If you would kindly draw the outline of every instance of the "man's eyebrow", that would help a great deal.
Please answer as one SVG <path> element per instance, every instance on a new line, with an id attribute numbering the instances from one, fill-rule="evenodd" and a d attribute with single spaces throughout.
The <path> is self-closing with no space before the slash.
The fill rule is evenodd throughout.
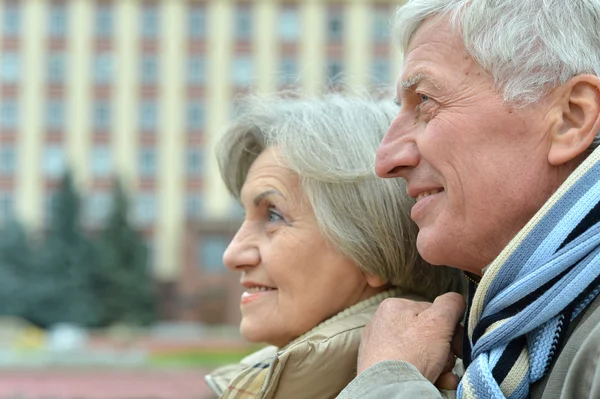
<path id="1" fill-rule="evenodd" d="M 280 196 L 285 199 L 284 195 L 277 190 L 271 189 L 263 192 L 254 197 L 253 202 L 254 206 L 258 206 L 261 202 L 262 200 L 271 195 L 276 195 Z"/>
<path id="2" fill-rule="evenodd" d="M 412 89 L 420 83 L 420 82 L 428 77 L 429 76 L 423 73 L 419 73 L 417 74 L 412 76 L 402 81 L 400 85 L 402 89 L 403 94 L 404 93 Z"/>

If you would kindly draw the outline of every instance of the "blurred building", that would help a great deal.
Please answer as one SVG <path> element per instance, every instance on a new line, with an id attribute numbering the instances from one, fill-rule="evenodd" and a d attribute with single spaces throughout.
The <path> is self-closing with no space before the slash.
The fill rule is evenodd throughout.
<path id="1" fill-rule="evenodd" d="M 132 217 L 145 234 L 152 253 L 152 269 L 161 287 L 164 316 L 218 322 L 238 322 L 239 277 L 226 272 L 220 258 L 241 217 L 240 209 L 230 199 L 220 181 L 212 150 L 223 127 L 238 111 L 235 99 L 249 90 L 265 93 L 295 86 L 309 93 L 319 93 L 341 84 L 367 89 L 391 85 L 399 68 L 399 57 L 390 41 L 389 21 L 399 1 L 258 0 L 254 1 L 212 0 L 0 0 L 0 223 L 15 216 L 34 230 L 43 228 L 54 188 L 66 168 L 71 168 L 84 199 L 84 223 L 91 229 L 100 227 L 111 206 L 110 192 L 113 176 L 119 176 L 128 188 L 134 204 Z"/>

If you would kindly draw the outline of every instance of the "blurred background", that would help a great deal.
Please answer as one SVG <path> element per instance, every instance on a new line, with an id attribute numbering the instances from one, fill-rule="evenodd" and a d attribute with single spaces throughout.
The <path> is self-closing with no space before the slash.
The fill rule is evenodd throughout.
<path id="1" fill-rule="evenodd" d="M 399 67 L 399 56 L 390 39 L 389 22 L 400 1 L 257 0 L 0 0 L 0 398 L 210 398 L 202 377 L 212 367 L 239 359 L 254 349 L 238 336 L 240 277 L 226 270 L 220 258 L 242 219 L 241 209 L 228 195 L 220 179 L 212 148 L 228 122 L 242 111 L 237 100 L 247 92 L 269 93 L 292 88 L 311 95 L 349 87 L 388 96 Z"/>

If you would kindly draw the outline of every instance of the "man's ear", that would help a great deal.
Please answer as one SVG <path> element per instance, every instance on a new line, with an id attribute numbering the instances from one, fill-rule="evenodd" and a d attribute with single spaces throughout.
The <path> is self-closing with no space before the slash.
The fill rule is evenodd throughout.
<path id="1" fill-rule="evenodd" d="M 561 123 L 556 124 L 552 132 L 550 149 L 548 155 L 548 161 L 555 166 L 562 165 L 576 158 L 587 150 L 600 130 L 600 78 L 593 75 L 578 75 L 567 82 L 563 88 L 562 96 L 559 102 L 562 114 Z"/>
<path id="2" fill-rule="evenodd" d="M 376 275 L 373 275 L 365 273 L 365 275 L 366 281 L 368 285 L 374 288 L 378 288 L 383 286 L 388 283 L 383 278 Z"/>

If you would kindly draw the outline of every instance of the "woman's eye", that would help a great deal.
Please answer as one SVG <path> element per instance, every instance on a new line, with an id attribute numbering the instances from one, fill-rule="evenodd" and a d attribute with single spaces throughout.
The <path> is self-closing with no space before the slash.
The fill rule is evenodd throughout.
<path id="1" fill-rule="evenodd" d="M 275 208 L 270 208 L 268 211 L 268 221 L 271 222 L 277 222 L 284 221 L 284 219 L 279 212 L 274 209 Z"/>

